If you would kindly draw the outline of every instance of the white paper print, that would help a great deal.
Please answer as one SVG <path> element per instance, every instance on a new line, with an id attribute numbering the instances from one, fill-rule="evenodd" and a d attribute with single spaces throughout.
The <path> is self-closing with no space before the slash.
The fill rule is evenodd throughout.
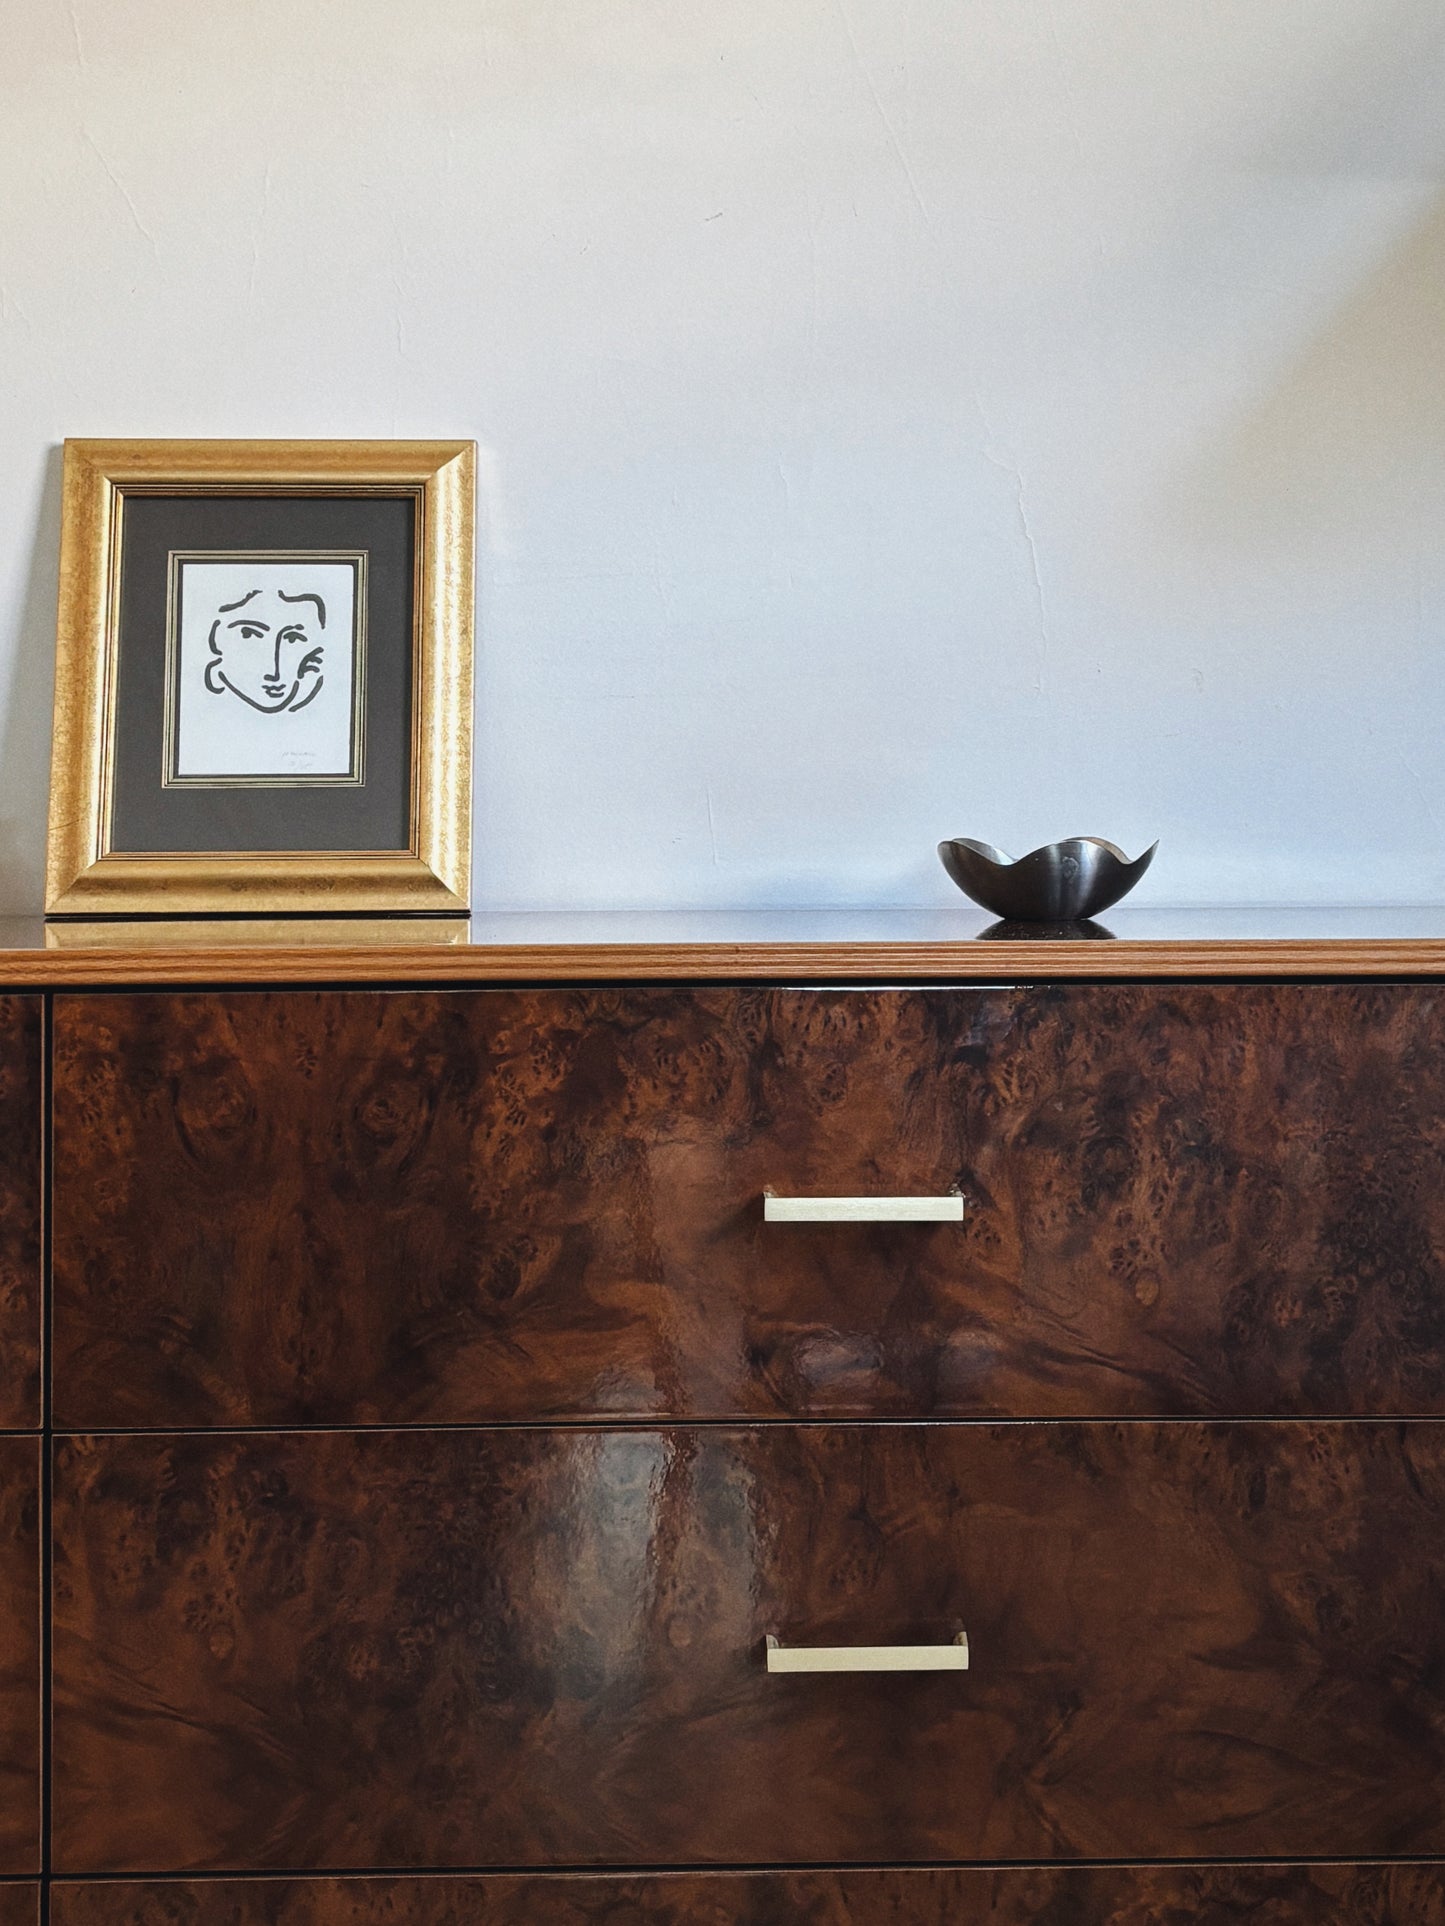
<path id="1" fill-rule="evenodd" d="M 170 780 L 355 780 L 359 779 L 356 709 L 358 562 L 326 559 L 254 560 L 235 556 L 214 560 L 177 556 L 172 638 Z"/>

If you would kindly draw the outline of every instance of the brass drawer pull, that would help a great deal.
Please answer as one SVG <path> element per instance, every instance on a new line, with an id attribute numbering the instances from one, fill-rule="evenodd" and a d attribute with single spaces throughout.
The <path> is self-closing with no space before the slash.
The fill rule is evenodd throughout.
<path id="1" fill-rule="evenodd" d="M 963 1222 L 964 1204 L 962 1194 L 954 1193 L 945 1196 L 861 1197 L 780 1196 L 769 1190 L 763 1191 L 764 1222 Z"/>
<path id="2" fill-rule="evenodd" d="M 943 1645 L 867 1646 L 785 1646 L 771 1633 L 766 1640 L 767 1670 L 772 1673 L 962 1671 L 969 1668 L 969 1646 L 966 1632 L 960 1632 L 952 1643 Z"/>

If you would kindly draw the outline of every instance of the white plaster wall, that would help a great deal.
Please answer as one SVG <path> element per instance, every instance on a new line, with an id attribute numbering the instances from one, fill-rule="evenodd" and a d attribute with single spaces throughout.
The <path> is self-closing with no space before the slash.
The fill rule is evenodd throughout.
<path id="1" fill-rule="evenodd" d="M 63 435 L 474 435 L 483 445 L 476 891 L 481 907 L 946 903 L 953 894 L 931 851 L 940 834 L 974 833 L 1018 849 L 1070 832 L 1164 842 L 1141 903 L 1445 901 L 1445 113 L 1445 11 L 1433 0 L 232 0 L 0 0 L 0 910 L 40 904 L 61 439 Z"/>

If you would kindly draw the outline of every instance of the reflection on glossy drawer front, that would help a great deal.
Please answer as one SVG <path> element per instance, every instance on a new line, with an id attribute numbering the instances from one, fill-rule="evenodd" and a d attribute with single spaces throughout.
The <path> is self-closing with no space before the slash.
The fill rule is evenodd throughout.
<path id="1" fill-rule="evenodd" d="M 40 1869 L 40 1742 L 41 1682 L 39 1493 L 40 1443 L 36 1438 L 0 1437 L 0 1874 L 34 1873 Z"/>
<path id="2" fill-rule="evenodd" d="M 381 1867 L 1356 1856 L 1445 1852 L 1445 1424 L 1182 1423 L 252 1435 L 75 1439 L 56 1448 L 54 1857 L 60 1871 Z M 791 1644 L 946 1644 L 963 1627 L 971 1640 L 970 1672 L 775 1676 L 763 1666 L 766 1636 Z"/>
<path id="3" fill-rule="evenodd" d="M 1436 986 L 1314 984 L 830 992 L 713 988 L 411 994 L 296 992 L 60 998 L 56 1014 L 56 1410 L 65 1427 L 427 1422 L 575 1416 L 1144 1415 L 1176 1412 L 1421 1413 L 1445 1411 L 1445 999 Z M 964 1223 L 764 1224 L 763 1191 L 800 1195 L 965 1195 Z"/>
<path id="4" fill-rule="evenodd" d="M 1445 1926 L 1445 1869 L 1408 1865 L 1372 1866 L 941 1870 L 720 1874 L 301 1879 L 59 1884 L 52 1893 L 53 1926 L 1186 1926 L 1399 1926 Z"/>
<path id="5" fill-rule="evenodd" d="M 41 1004 L 34 996 L 0 996 L 0 1429 L 36 1428 L 40 1425 L 41 1301 L 41 1160 L 42 1132 Z"/>

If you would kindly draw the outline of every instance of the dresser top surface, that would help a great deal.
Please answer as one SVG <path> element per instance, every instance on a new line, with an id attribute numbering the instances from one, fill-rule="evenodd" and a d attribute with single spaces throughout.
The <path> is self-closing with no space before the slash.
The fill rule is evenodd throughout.
<path id="1" fill-rule="evenodd" d="M 42 923 L 39 919 L 0 919 L 0 985 L 7 988 L 249 982 L 430 983 L 653 980 L 999 981 L 1084 978 L 1445 976 L 1445 907 L 1181 910 L 1118 907 L 1099 923 L 1067 930 L 999 924 L 967 904 L 939 909 L 724 910 L 607 912 L 492 912 L 465 919 L 333 919 Z"/>

